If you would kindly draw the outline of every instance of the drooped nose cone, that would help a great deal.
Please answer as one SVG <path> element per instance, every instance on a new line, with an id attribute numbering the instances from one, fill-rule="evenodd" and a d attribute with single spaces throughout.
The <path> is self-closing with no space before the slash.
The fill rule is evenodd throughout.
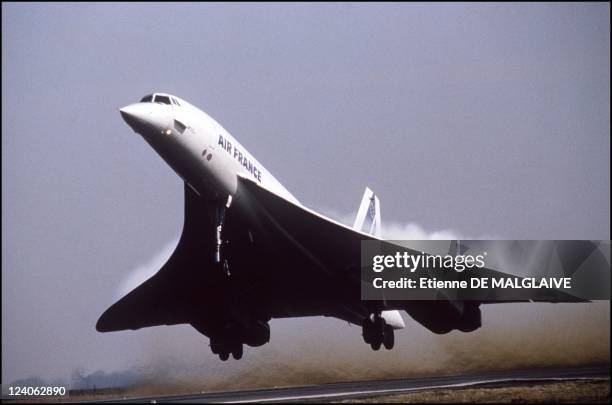
<path id="1" fill-rule="evenodd" d="M 141 133 L 147 129 L 150 124 L 152 111 L 144 105 L 138 103 L 136 104 L 132 104 L 119 109 L 122 117 L 127 124 L 136 132 Z"/>
<path id="2" fill-rule="evenodd" d="M 135 103 L 119 109 L 120 113 L 125 122 L 136 132 L 144 136 L 162 133 L 168 127 L 169 121 L 169 114 L 162 106 L 151 103 Z"/>

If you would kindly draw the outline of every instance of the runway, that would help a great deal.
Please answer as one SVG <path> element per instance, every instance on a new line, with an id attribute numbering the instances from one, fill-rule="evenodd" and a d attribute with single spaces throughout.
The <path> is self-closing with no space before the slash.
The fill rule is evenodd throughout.
<path id="1" fill-rule="evenodd" d="M 238 403 L 249 402 L 325 401 L 405 393 L 442 388 L 457 388 L 491 386 L 497 386 L 521 382 L 540 382 L 585 379 L 610 379 L 610 367 L 606 366 L 596 367 L 564 368 L 529 370 L 516 370 L 463 375 L 455 375 L 436 377 L 337 383 L 320 385 L 265 389 L 217 392 L 183 395 L 176 395 L 160 397 L 141 397 L 107 402 L 180 402 L 185 403 L 194 402 Z"/>

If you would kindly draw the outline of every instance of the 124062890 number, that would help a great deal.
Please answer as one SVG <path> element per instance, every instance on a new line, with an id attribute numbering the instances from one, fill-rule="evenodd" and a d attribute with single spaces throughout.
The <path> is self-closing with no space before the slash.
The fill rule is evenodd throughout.
<path id="1" fill-rule="evenodd" d="M 68 396 L 68 391 L 66 386 L 16 386 L 8 385 L 3 387 L 2 392 L 2 398 L 26 397 L 59 396 Z"/>

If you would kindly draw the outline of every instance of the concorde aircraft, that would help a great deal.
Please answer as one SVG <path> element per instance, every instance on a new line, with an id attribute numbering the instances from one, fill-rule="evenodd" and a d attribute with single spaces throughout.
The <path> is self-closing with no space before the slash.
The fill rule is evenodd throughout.
<path id="1" fill-rule="evenodd" d="M 274 318 L 329 316 L 361 326 L 363 339 L 375 350 L 394 348 L 394 330 L 406 327 L 398 310 L 404 310 L 415 320 L 435 333 L 446 333 L 452 330 L 473 331 L 481 326 L 480 301 L 466 301 L 458 305 L 448 300 L 410 301 L 360 300 L 360 245 L 362 240 L 375 240 L 381 237 L 380 201 L 368 187 L 365 191 L 352 228 L 339 223 L 304 206 L 242 145 L 210 116 L 181 98 L 165 93 L 156 93 L 143 97 L 140 101 L 120 109 L 120 113 L 127 124 L 151 146 L 184 182 L 184 225 L 178 245 L 169 259 L 157 273 L 106 310 L 98 320 L 96 329 L 101 332 L 135 329 L 160 325 L 189 324 L 209 338 L 212 352 L 225 361 L 231 355 L 238 360 L 243 354 L 243 345 L 260 346 L 270 341 L 270 320 Z"/>

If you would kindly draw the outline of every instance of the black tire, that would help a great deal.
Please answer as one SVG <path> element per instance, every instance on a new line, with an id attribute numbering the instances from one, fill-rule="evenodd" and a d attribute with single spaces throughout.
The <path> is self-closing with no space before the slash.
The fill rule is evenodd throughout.
<path id="1" fill-rule="evenodd" d="M 225 361 L 229 359 L 229 353 L 227 351 L 223 351 L 219 353 L 219 356 L 222 361 Z"/>
<path id="2" fill-rule="evenodd" d="M 375 341 L 370 344 L 372 349 L 375 351 L 377 351 L 379 350 L 381 346 L 381 342 L 379 341 Z"/>
<path id="3" fill-rule="evenodd" d="M 386 322 L 384 318 L 380 317 L 376 317 L 374 323 L 374 328 L 373 328 L 375 336 L 383 336 L 385 331 L 386 326 Z"/>
<path id="4" fill-rule="evenodd" d="M 384 347 L 388 350 L 389 350 L 393 349 L 394 345 L 394 332 L 393 328 L 389 325 L 386 325 L 384 333 L 383 341 Z"/>
<path id="5" fill-rule="evenodd" d="M 242 358 L 243 354 L 243 346 L 242 344 L 238 344 L 234 349 L 232 352 L 232 355 L 234 359 L 239 360 Z"/>
<path id="6" fill-rule="evenodd" d="M 362 322 L 362 335 L 363 339 L 366 344 L 371 344 L 370 340 L 371 330 L 372 329 L 371 325 L 372 325 L 368 317 L 366 317 Z"/>

